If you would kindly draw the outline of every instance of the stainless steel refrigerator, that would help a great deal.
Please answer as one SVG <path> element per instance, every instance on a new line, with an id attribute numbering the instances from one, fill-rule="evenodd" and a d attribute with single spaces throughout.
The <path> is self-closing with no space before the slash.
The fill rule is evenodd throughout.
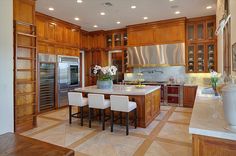
<path id="1" fill-rule="evenodd" d="M 61 107 L 68 105 L 68 91 L 72 90 L 75 88 L 80 87 L 80 58 L 78 57 L 60 56 L 58 56 L 58 106 Z"/>

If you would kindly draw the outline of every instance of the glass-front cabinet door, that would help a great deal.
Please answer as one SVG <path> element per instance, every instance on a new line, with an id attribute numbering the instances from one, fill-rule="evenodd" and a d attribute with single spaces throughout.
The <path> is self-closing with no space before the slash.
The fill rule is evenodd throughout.
<path id="1" fill-rule="evenodd" d="M 198 23 L 197 26 L 197 40 L 203 40 L 204 38 L 204 23 Z"/>
<path id="2" fill-rule="evenodd" d="M 214 21 L 209 21 L 209 23 L 208 21 L 206 25 L 207 27 L 206 32 L 207 30 L 206 34 L 207 33 L 206 35 L 208 40 L 210 40 L 214 39 L 214 37 L 215 25 Z"/>
<path id="3" fill-rule="evenodd" d="M 111 48 L 112 46 L 112 35 L 110 34 L 106 36 L 106 40 L 107 48 Z"/>
<path id="4" fill-rule="evenodd" d="M 188 41 L 193 41 L 194 39 L 194 24 L 189 24 L 187 30 L 187 35 Z"/>
<path id="5" fill-rule="evenodd" d="M 121 46 L 121 34 L 114 34 L 115 46 L 115 47 L 120 46 Z"/>
<path id="6" fill-rule="evenodd" d="M 188 60 L 188 67 L 187 68 L 188 72 L 194 72 L 195 70 L 195 62 L 194 64 L 195 60 L 194 54 L 195 48 L 195 46 L 193 45 L 189 45 L 188 48 L 188 56 L 187 54 Z"/>
<path id="7" fill-rule="evenodd" d="M 215 53 L 216 55 L 215 50 L 215 44 L 214 43 L 210 43 L 208 44 L 207 45 L 207 53 L 208 65 L 208 69 L 211 70 L 216 70 L 216 64 L 215 60 L 216 58 Z"/>
<path id="8" fill-rule="evenodd" d="M 197 45 L 197 72 L 204 72 L 205 70 L 205 56 L 204 58 L 205 54 L 204 56 L 205 52 L 204 45 Z"/>

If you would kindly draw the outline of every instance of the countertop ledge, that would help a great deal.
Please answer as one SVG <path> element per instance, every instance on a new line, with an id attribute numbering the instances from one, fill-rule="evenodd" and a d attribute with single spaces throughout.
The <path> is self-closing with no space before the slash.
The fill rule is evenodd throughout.
<path id="1" fill-rule="evenodd" d="M 233 140 L 236 141 L 236 133 L 233 132 L 226 129 L 228 125 L 224 118 L 223 104 L 222 103 L 219 97 L 216 97 L 212 95 L 202 94 L 201 91 L 204 87 L 198 87 L 197 94 L 195 101 L 194 107 L 192 113 L 189 129 L 189 133 L 192 134 L 200 135 L 218 138 L 223 139 Z"/>
<path id="2" fill-rule="evenodd" d="M 146 86 L 143 88 L 137 88 L 133 85 L 114 85 L 112 89 L 98 89 L 96 85 L 95 86 L 91 86 L 80 88 L 75 88 L 74 91 L 90 93 L 110 94 L 119 95 L 146 95 L 153 92 L 154 91 L 160 89 L 160 86 Z"/>

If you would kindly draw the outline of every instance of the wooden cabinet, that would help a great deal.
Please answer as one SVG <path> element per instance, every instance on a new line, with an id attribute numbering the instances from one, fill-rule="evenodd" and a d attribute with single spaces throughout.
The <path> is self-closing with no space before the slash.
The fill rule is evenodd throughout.
<path id="1" fill-rule="evenodd" d="M 197 86 L 184 86 L 183 95 L 183 106 L 186 107 L 193 107 L 195 100 L 197 90 Z"/>
<path id="2" fill-rule="evenodd" d="M 84 50 L 88 50 L 90 48 L 89 45 L 89 33 L 86 31 L 82 30 L 80 33 L 80 39 L 81 37 L 80 44 L 80 48 Z"/>
<path id="3" fill-rule="evenodd" d="M 105 47 L 105 36 L 104 31 L 96 31 L 94 32 L 90 32 L 89 35 L 89 45 L 91 46 L 88 46 L 92 49 L 104 49 Z"/>
<path id="4" fill-rule="evenodd" d="M 37 13 L 36 16 L 36 23 L 38 31 L 37 34 L 39 43 L 41 41 L 56 45 L 56 44 L 59 45 L 75 47 L 79 47 L 80 41 L 80 27 L 54 18 L 40 13 Z"/>
<path id="5" fill-rule="evenodd" d="M 107 31 L 106 34 L 106 49 L 110 50 L 123 49 L 127 46 L 128 37 L 127 36 L 127 30 L 125 29 L 117 29 L 115 30 Z"/>
<path id="6" fill-rule="evenodd" d="M 236 141 L 229 140 L 216 138 L 204 136 L 198 135 L 193 135 L 192 139 L 193 145 L 193 156 L 235 156 L 236 154 Z"/>
<path id="7" fill-rule="evenodd" d="M 216 37 L 214 33 L 216 28 L 215 23 L 215 16 L 208 16 L 206 17 L 205 17 L 190 19 L 187 21 L 186 36 L 186 72 L 191 73 L 204 73 L 209 72 L 210 69 L 217 70 L 217 49 L 216 47 L 217 41 Z"/>
<path id="8" fill-rule="evenodd" d="M 165 44 L 174 43 L 185 42 L 185 18 L 180 18 L 178 19 L 168 20 L 155 22 L 130 26 L 129 25 L 127 30 L 128 34 L 128 39 L 129 37 L 128 44 L 130 46 L 142 46 L 146 45 Z"/>

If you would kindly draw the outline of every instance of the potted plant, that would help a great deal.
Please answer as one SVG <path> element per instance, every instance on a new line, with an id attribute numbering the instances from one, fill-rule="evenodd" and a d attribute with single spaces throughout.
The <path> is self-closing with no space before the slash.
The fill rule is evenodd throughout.
<path id="1" fill-rule="evenodd" d="M 113 76 L 116 75 L 117 69 L 115 66 L 110 66 L 102 67 L 97 65 L 93 68 L 93 72 L 97 77 L 97 87 L 100 89 L 111 89 L 113 86 Z"/>

